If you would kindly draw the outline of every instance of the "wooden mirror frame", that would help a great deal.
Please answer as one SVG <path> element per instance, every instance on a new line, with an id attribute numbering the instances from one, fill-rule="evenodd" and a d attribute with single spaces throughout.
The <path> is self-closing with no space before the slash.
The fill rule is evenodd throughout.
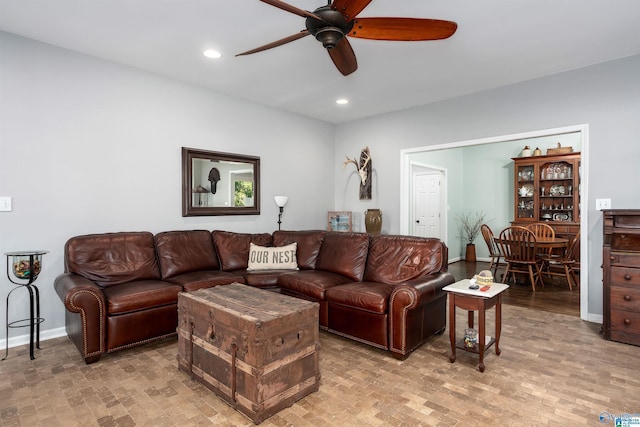
<path id="1" fill-rule="evenodd" d="M 241 215 L 260 215 L 260 157 L 220 152 L 209 151 L 184 147 L 182 147 L 182 217 L 195 216 Z M 253 196 L 253 206 L 194 206 L 193 202 L 193 194 L 197 193 L 193 187 L 193 169 L 194 159 L 200 159 L 213 161 L 245 163 L 253 167 L 253 177 L 254 181 Z"/>

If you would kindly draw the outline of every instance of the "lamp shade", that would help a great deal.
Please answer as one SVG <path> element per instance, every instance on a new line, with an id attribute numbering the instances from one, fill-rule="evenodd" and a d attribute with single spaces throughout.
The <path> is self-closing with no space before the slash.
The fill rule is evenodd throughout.
<path id="1" fill-rule="evenodd" d="M 288 196 L 274 196 L 274 200 L 277 206 L 279 207 L 283 207 L 287 204 L 288 200 Z"/>

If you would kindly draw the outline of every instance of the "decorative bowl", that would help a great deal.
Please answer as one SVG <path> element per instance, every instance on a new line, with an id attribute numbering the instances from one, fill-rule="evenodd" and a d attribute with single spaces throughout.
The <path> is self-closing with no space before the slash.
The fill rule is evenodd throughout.
<path id="1" fill-rule="evenodd" d="M 480 286 L 491 286 L 493 283 L 493 277 L 492 273 L 488 270 L 484 270 L 474 276 L 476 283 Z"/>
<path id="2" fill-rule="evenodd" d="M 28 255 L 25 260 L 24 257 L 15 256 L 13 264 L 13 274 L 17 277 L 15 278 L 29 280 L 33 274 L 33 281 L 37 278 L 41 270 L 41 261 L 38 259 L 34 259 L 33 266 L 30 265 L 30 261 Z"/>

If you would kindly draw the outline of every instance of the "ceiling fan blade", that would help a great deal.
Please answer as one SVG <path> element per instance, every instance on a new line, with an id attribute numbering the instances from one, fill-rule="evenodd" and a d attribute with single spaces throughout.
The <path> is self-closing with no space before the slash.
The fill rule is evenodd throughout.
<path id="1" fill-rule="evenodd" d="M 307 29 L 300 31 L 300 32 L 284 38 L 251 50 L 235 55 L 236 57 L 239 56 L 247 55 L 255 53 L 277 47 L 290 42 L 297 40 L 306 36 L 310 34 Z"/>
<path id="2" fill-rule="evenodd" d="M 372 0 L 334 0 L 331 6 L 331 8 L 340 12 L 344 15 L 348 23 L 355 18 Z"/>
<path id="3" fill-rule="evenodd" d="M 328 52 L 337 69 L 345 76 L 350 74 L 357 70 L 357 61 L 353 50 L 347 38 L 343 38 L 334 48 L 328 50 Z"/>
<path id="4" fill-rule="evenodd" d="M 457 26 L 455 22 L 443 20 L 412 18 L 357 18 L 349 35 L 351 37 L 380 40 L 403 41 L 414 41 L 446 39 L 455 33 Z"/>
<path id="5" fill-rule="evenodd" d="M 312 17 L 321 21 L 325 21 L 321 17 L 311 12 L 301 9 L 279 0 L 259 0 L 265 3 L 269 4 L 273 6 L 300 16 L 303 17 Z"/>

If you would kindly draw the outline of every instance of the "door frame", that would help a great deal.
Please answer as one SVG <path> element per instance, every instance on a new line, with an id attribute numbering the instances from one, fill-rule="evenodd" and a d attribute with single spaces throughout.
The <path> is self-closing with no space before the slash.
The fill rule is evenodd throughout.
<path id="1" fill-rule="evenodd" d="M 411 187 L 412 176 L 410 155 L 415 153 L 485 144 L 505 142 L 516 140 L 549 136 L 560 134 L 579 132 L 581 136 L 581 177 L 580 182 L 581 190 L 580 204 L 581 218 L 580 229 L 582 237 L 580 243 L 580 262 L 581 266 L 580 277 L 580 319 L 588 321 L 602 323 L 602 315 L 589 314 L 589 255 L 588 251 L 589 213 L 588 205 L 589 197 L 588 187 L 589 177 L 589 124 L 580 124 L 563 127 L 478 139 L 424 146 L 414 148 L 402 149 L 400 155 L 400 234 L 409 234 Z"/>
<path id="2" fill-rule="evenodd" d="M 446 168 L 431 165 L 415 161 L 410 161 L 410 175 L 411 179 L 409 191 L 411 192 L 409 199 L 409 214 L 410 216 L 408 224 L 409 228 L 406 234 L 410 234 L 412 230 L 412 225 L 415 220 L 414 216 L 415 208 L 414 180 L 416 175 L 439 174 L 442 179 L 440 191 L 440 238 L 447 244 L 448 234 L 447 236 L 448 216 L 446 210 L 448 200 L 447 197 L 447 172 Z"/>

